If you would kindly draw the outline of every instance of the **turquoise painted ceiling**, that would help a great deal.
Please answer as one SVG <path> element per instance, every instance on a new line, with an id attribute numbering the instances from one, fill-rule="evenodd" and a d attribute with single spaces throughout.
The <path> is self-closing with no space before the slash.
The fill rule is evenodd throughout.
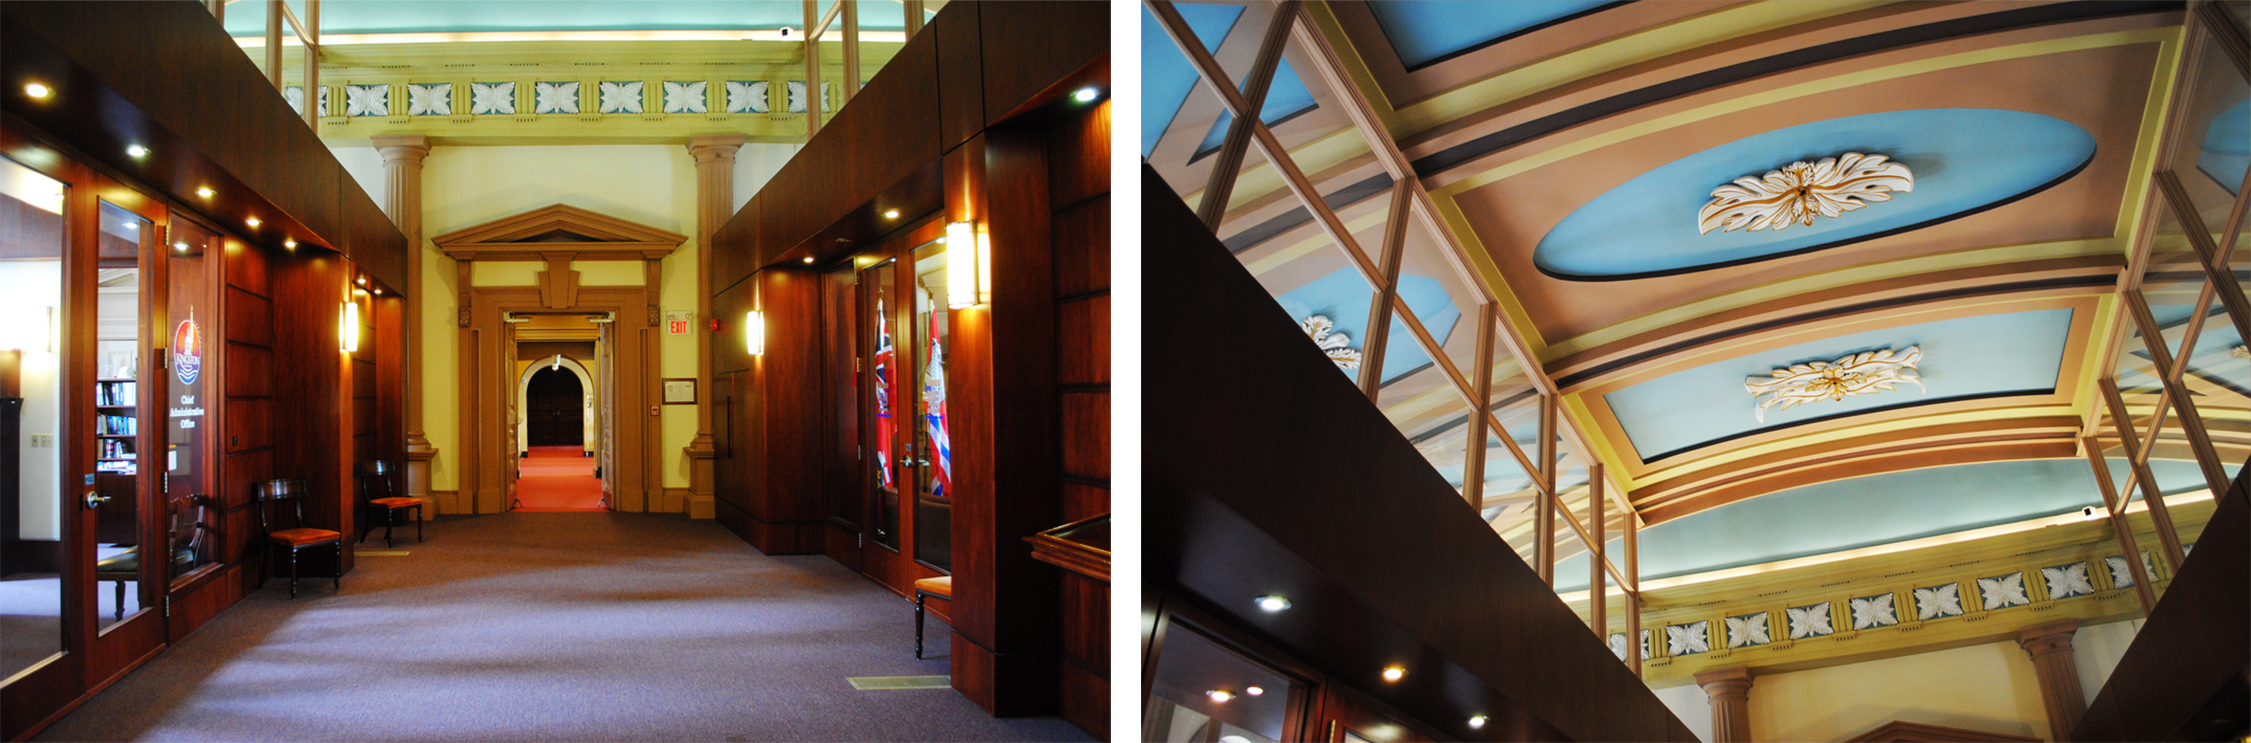
<path id="1" fill-rule="evenodd" d="M 1370 2 L 1368 6 L 1405 67 L 1413 69 L 1494 43 L 1520 33 L 1608 5 L 1616 0 L 1512 0 L 1506 3 L 1489 0 L 1422 0 L 1415 2 Z"/>
<path id="2" fill-rule="evenodd" d="M 1143 101 L 1142 128 L 1143 155 L 1148 158 L 1201 78 L 1191 63 L 1173 42 L 1152 12 L 1142 6 Z M 1261 120 L 1271 126 L 1316 107 L 1310 91 L 1286 59 L 1280 63 L 1261 111 Z M 1242 14 L 1242 6 L 1216 4 L 1178 3 L 1175 7 L 1208 51 L 1217 51 Z M 1198 153 L 1218 148 L 1232 116 L 1223 112 L 1200 141 Z"/>
<path id="3" fill-rule="evenodd" d="M 1345 334 L 1350 340 L 1349 348 L 1362 349 L 1366 335 L 1367 315 L 1375 292 L 1355 268 L 1344 268 L 1277 297 L 1281 307 L 1299 322 L 1315 315 L 1328 317 L 1335 325 L 1333 332 Z M 1461 315 L 1436 279 L 1402 274 L 1398 287 L 1399 295 L 1443 347 Z M 1393 319 L 1389 332 L 1381 380 L 1387 382 L 1434 363 L 1401 320 Z"/>
<path id="4" fill-rule="evenodd" d="M 363 34 L 451 32 L 654 30 L 711 30 L 796 28 L 803 26 L 803 3 L 792 0 L 324 0 L 321 5 L 320 29 L 327 34 Z M 897 31 L 904 29 L 903 5 L 895 0 L 878 0 L 860 5 L 860 24 L 863 29 Z M 265 18 L 257 2 L 235 2 L 229 6 L 225 26 L 232 36 L 263 35 Z M 290 8 L 302 18 L 305 13 L 305 0 L 289 0 Z M 834 0 L 821 2 L 824 11 Z"/>
<path id="5" fill-rule="evenodd" d="M 1968 464 L 1881 474 L 1801 487 L 1705 510 L 1643 529 L 1638 536 L 1639 561 L 1647 580 L 1863 548 L 2070 513 L 2101 501 L 2089 464 L 2080 458 Z M 2152 460 L 2161 492 L 2176 493 L 2204 488 L 2200 471 L 2194 462 Z M 1583 554 L 1558 561 L 1558 591 L 1587 589 L 1587 557 Z M 2121 484 L 2128 471 L 2124 460 L 2112 459 L 2108 467 Z M 1607 548 L 1614 554 L 1623 549 L 1622 542 L 1613 540 Z"/>
<path id="6" fill-rule="evenodd" d="M 2221 112 L 2208 125 L 2201 142 L 2197 167 L 2233 195 L 2237 192 L 2247 168 L 2251 168 L 2251 99 L 2247 99 Z"/>
<path id="7" fill-rule="evenodd" d="M 1602 194 L 1565 217 L 1538 242 L 1533 263 L 1546 274 L 1569 279 L 1617 279 L 1670 274 L 1767 259 L 1899 233 L 1979 212 L 2041 191 L 2077 173 L 2095 156 L 2094 136 L 2074 124 L 2041 114 L 1993 109 L 1924 109 L 1882 112 L 1820 121 L 1757 134 L 1661 165 Z M 1700 233 L 1696 216 L 1715 188 L 1747 175 L 1755 177 L 1798 161 L 1815 161 L 1849 152 L 1884 155 L 1908 166 L 1914 175 L 1914 190 L 1839 216 L 1777 230 Z"/>
<path id="8" fill-rule="evenodd" d="M 1667 375 L 1611 392 L 1603 397 L 1644 462 L 1740 436 L 1843 415 L 1976 397 L 2053 391 L 2071 326 L 2072 310 L 2061 308 L 1958 318 L 1839 336 L 1738 357 Z M 1831 361 L 1849 354 L 1886 348 L 1900 350 L 1919 345 L 1923 356 L 1919 369 L 1924 389 L 1905 384 L 1892 391 L 1767 411 L 1763 424 L 1754 415 L 1756 403 L 1744 387 L 1746 377 L 1769 375 L 1773 369 L 1807 361 Z"/>

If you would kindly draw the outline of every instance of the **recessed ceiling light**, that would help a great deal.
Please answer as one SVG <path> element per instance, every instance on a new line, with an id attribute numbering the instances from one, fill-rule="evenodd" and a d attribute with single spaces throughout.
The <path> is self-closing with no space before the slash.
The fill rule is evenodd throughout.
<path id="1" fill-rule="evenodd" d="M 1245 693 L 1250 696 L 1259 696 L 1263 695 L 1264 691 L 1262 687 L 1254 686 L 1249 686 L 1245 688 Z"/>
<path id="2" fill-rule="evenodd" d="M 189 249 L 189 244 L 185 242 L 175 242 L 174 247 L 178 250 L 184 252 Z"/>
<path id="3" fill-rule="evenodd" d="M 287 238 L 284 242 L 285 248 L 293 249 L 297 246 L 297 242 L 292 238 Z"/>
<path id="4" fill-rule="evenodd" d="M 137 223 L 130 222 L 126 222 L 123 227 L 128 231 L 137 231 L 138 225 Z"/>
<path id="5" fill-rule="evenodd" d="M 357 279 L 357 283 L 363 287 L 367 285 L 367 280 L 364 276 Z"/>
<path id="6" fill-rule="evenodd" d="M 255 228 L 261 225 L 262 221 L 255 217 L 250 217 L 245 220 L 246 225 L 250 227 Z"/>
<path id="7" fill-rule="evenodd" d="M 145 147 L 135 144 L 127 147 L 126 151 L 129 156 L 136 158 L 140 158 L 146 156 L 149 151 Z"/>
<path id="8" fill-rule="evenodd" d="M 1469 727 L 1473 729 L 1479 729 L 1483 727 L 1487 721 L 1488 717 L 1480 714 L 1471 716 L 1468 720 Z"/>
<path id="9" fill-rule="evenodd" d="M 24 89 L 27 95 L 33 98 L 38 98 L 43 99 L 47 97 L 51 94 L 51 90 L 45 85 L 36 82 L 27 84 Z"/>
<path id="10" fill-rule="evenodd" d="M 1383 669 L 1382 674 L 1382 678 L 1388 682 L 1395 682 L 1404 677 L 1405 670 L 1402 666 L 1396 665 L 1392 665 Z"/>
<path id="11" fill-rule="evenodd" d="M 897 209 L 894 209 L 884 211 L 883 216 L 888 219 L 895 219 L 899 217 L 900 213 Z"/>
<path id="12" fill-rule="evenodd" d="M 1090 102 L 1096 99 L 1099 95 L 1099 91 L 1093 87 L 1086 87 L 1078 90 L 1074 92 L 1072 97 L 1079 102 Z"/>
<path id="13" fill-rule="evenodd" d="M 807 256 L 803 258 L 803 262 L 807 264 L 815 263 L 815 258 L 811 256 Z"/>
<path id="14" fill-rule="evenodd" d="M 1256 605 L 1262 610 L 1270 613 L 1283 611 L 1291 607 L 1291 603 L 1286 598 L 1279 595 L 1265 595 L 1255 599 Z"/>
<path id="15" fill-rule="evenodd" d="M 195 191 L 199 197 L 206 198 L 212 197 L 215 193 L 210 187 L 200 187 Z"/>
<path id="16" fill-rule="evenodd" d="M 1206 692 L 1207 697 L 1216 703 L 1225 703 L 1234 698 L 1234 695 L 1228 691 L 1215 689 Z"/>
<path id="17" fill-rule="evenodd" d="M 373 294 L 380 296 L 384 292 L 379 288 L 373 290 Z"/>

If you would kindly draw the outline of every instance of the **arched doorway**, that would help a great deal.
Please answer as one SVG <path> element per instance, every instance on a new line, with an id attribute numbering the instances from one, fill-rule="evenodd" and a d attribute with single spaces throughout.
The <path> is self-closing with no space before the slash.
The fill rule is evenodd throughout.
<path id="1" fill-rule="evenodd" d="M 561 371 L 559 365 L 536 369 L 526 383 L 525 424 L 527 447 L 572 447 L 584 452 L 587 392 L 575 373 Z"/>

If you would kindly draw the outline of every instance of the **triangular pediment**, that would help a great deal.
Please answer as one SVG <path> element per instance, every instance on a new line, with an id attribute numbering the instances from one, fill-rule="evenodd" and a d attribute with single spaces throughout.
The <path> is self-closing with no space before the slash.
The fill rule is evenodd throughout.
<path id="1" fill-rule="evenodd" d="M 564 204 L 555 204 L 440 235 L 432 239 L 442 251 L 458 259 L 536 260 L 543 253 L 567 252 L 578 254 L 582 259 L 623 258 L 633 254 L 652 259 L 666 255 L 686 240 L 684 235 Z"/>

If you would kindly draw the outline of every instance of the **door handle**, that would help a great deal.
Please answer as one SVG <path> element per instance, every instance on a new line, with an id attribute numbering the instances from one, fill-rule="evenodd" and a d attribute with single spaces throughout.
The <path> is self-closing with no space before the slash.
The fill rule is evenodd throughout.
<path id="1" fill-rule="evenodd" d="M 84 494 L 84 500 L 86 508 L 91 509 L 98 508 L 112 498 L 100 495 L 96 492 L 90 491 Z"/>

